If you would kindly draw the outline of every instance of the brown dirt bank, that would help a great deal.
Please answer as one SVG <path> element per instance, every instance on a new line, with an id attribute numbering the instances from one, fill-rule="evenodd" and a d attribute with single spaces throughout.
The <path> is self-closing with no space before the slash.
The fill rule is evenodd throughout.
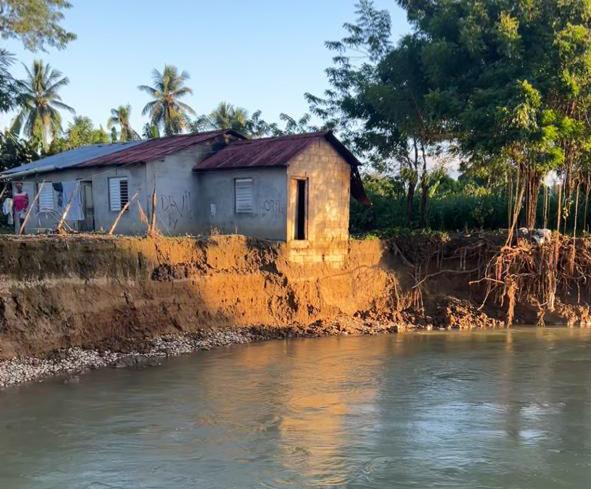
<path id="1" fill-rule="evenodd" d="M 0 237 L 0 359 L 30 356 L 43 356 L 60 349 L 77 347 L 118 352 L 150 350 L 156 338 L 169 335 L 193 335 L 205 331 L 228 331 L 246 328 L 262 337 L 276 337 L 289 335 L 360 334 L 394 331 L 410 326 L 456 328 L 501 326 L 507 315 L 507 304 L 492 301 L 479 308 L 488 291 L 484 283 L 469 284 L 479 278 L 487 256 L 481 243 L 496 244 L 494 236 L 462 236 L 442 241 L 427 236 L 389 241 L 351 241 L 343 253 L 344 261 L 337 265 L 327 260 L 305 266 L 289 260 L 290 246 L 235 236 L 207 238 L 143 238 L 86 236 Z M 590 316 L 586 298 L 575 305 L 570 294 L 558 297 L 556 310 L 544 316 L 547 324 L 573 322 Z M 516 322 L 536 323 L 540 313 L 533 302 L 517 297 L 514 315 Z"/>

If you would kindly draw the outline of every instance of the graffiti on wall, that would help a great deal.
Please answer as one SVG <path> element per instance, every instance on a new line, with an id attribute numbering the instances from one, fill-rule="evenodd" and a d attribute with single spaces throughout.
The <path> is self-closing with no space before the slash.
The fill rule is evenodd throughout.
<path id="1" fill-rule="evenodd" d="M 159 216 L 168 227 L 169 231 L 175 231 L 181 221 L 193 219 L 193 214 L 190 191 L 185 191 L 180 194 L 175 194 L 159 195 L 159 205 L 160 209 Z"/>
<path id="2" fill-rule="evenodd" d="M 261 213 L 263 217 L 268 218 L 273 220 L 281 218 L 285 216 L 286 212 L 285 205 L 279 200 L 271 199 L 267 199 L 262 202 L 261 207 Z"/>

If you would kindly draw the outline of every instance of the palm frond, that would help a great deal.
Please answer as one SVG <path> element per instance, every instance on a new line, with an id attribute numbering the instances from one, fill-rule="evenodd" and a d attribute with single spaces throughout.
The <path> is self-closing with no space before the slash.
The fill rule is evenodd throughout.
<path id="1" fill-rule="evenodd" d="M 76 112 L 75 109 L 68 105 L 60 101 L 56 100 L 55 100 L 51 102 L 51 105 L 55 105 L 55 106 L 68 111 L 73 114 L 77 113 Z"/>

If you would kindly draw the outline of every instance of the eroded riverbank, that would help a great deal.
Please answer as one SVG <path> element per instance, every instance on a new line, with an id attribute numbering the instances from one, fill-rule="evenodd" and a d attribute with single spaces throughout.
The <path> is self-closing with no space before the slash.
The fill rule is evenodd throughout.
<path id="1" fill-rule="evenodd" d="M 497 292 L 494 302 L 479 274 L 501 236 L 458 236 L 441 243 L 428 236 L 392 241 L 350 241 L 345 248 L 324 256 L 323 251 L 297 249 L 296 257 L 309 256 L 306 260 L 294 259 L 294 250 L 287 245 L 234 236 L 139 239 L 134 237 L 82 236 L 5 237 L 0 239 L 0 386 L 38 379 L 54 374 L 74 375 L 90 368 L 157 363 L 159 359 L 221 345 L 290 337 L 379 334 L 418 329 L 445 329 L 503 328 L 510 313 L 515 324 L 551 324 L 588 325 L 590 316 L 588 292 L 572 281 L 557 293 L 555 310 L 540 315 L 540 302 L 522 300 L 518 294 L 505 298 Z M 579 239 L 579 248 L 587 249 L 590 243 Z"/>
<path id="2" fill-rule="evenodd" d="M 137 350 L 118 351 L 89 349 L 77 347 L 56 350 L 42 357 L 30 356 L 21 357 L 0 361 L 0 389 L 23 383 L 43 381 L 56 376 L 62 376 L 66 382 L 78 382 L 79 376 L 100 368 L 138 368 L 159 366 L 165 359 L 220 347 L 289 338 L 317 338 L 329 336 L 363 336 L 391 334 L 403 331 L 411 331 L 416 328 L 390 323 L 379 323 L 342 318 L 339 322 L 310 324 L 306 327 L 258 328 L 240 328 L 232 330 L 221 330 L 211 329 L 183 335 L 169 335 L 145 340 L 134 345 Z"/>

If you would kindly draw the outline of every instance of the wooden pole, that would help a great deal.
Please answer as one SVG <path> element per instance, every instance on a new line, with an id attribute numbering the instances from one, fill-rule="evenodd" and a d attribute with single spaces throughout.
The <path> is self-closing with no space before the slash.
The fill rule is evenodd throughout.
<path id="1" fill-rule="evenodd" d="M 140 216 L 140 220 L 149 227 L 149 222 L 145 212 L 142 207 L 139 200 L 136 202 L 138 206 L 138 211 Z"/>
<path id="2" fill-rule="evenodd" d="M 29 219 L 31 212 L 33 208 L 36 204 L 39 198 L 41 192 L 45 184 L 45 180 L 43 180 L 40 185 L 38 190 L 33 200 L 30 204 L 24 219 L 19 229 L 18 235 L 22 235 L 22 234 L 27 223 Z"/>
<path id="3" fill-rule="evenodd" d="M 56 232 L 60 232 L 61 229 L 64 223 L 69 212 L 75 196 L 79 189 L 80 185 L 80 181 L 77 181 L 76 184 L 75 188 L 69 200 L 58 224 L 56 228 Z"/>
<path id="4" fill-rule="evenodd" d="M 123 207 L 118 214 L 116 218 L 108 232 L 109 236 L 113 234 L 120 220 L 123 215 L 128 209 L 132 203 L 137 197 L 138 196 L 138 192 L 136 192 L 132 197 Z"/>
<path id="5" fill-rule="evenodd" d="M 156 231 L 156 208 L 157 202 L 156 191 L 156 187 L 154 186 L 151 199 L 151 216 L 149 228 L 149 233 L 150 235 L 154 235 Z"/>

